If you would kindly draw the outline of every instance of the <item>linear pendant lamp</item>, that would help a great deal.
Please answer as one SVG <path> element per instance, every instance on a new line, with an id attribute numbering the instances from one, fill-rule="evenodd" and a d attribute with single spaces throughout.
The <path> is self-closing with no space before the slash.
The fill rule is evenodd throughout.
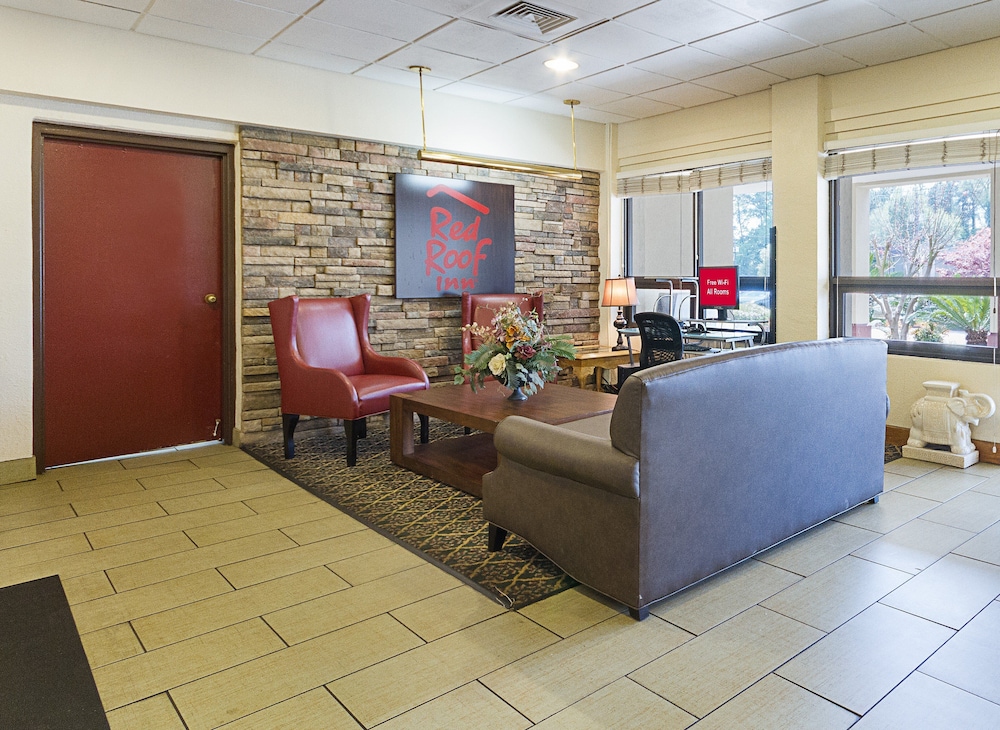
<path id="1" fill-rule="evenodd" d="M 533 174 L 569 180 L 581 180 L 583 176 L 576 166 L 576 148 L 574 107 L 579 104 L 579 100 L 567 100 L 563 102 L 571 107 L 571 128 L 574 165 L 572 169 L 563 167 L 551 166 L 518 161 L 477 156 L 445 151 L 427 149 L 425 111 L 423 84 L 423 73 L 431 70 L 428 66 L 409 66 L 410 70 L 418 73 L 420 78 L 420 95 L 423 147 L 418 152 L 418 159 L 425 161 L 474 166 Z"/>

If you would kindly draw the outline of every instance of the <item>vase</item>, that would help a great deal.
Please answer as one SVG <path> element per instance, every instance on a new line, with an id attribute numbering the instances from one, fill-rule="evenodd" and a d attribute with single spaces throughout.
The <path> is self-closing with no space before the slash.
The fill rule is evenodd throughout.
<path id="1" fill-rule="evenodd" d="M 515 387 L 509 397 L 508 395 L 508 400 L 518 402 L 527 400 L 528 396 L 523 392 L 520 385 Z"/>

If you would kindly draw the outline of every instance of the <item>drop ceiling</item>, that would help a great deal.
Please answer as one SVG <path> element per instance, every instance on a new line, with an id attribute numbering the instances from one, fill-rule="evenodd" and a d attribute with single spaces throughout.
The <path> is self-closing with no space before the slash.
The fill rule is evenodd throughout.
<path id="1" fill-rule="evenodd" d="M 0 5 L 317 68 L 411 86 L 419 82 L 409 66 L 426 66 L 425 89 L 566 115 L 565 99 L 578 99 L 577 117 L 600 122 L 624 122 L 763 90 L 775 83 L 815 74 L 836 74 L 1000 36 L 1000 0 L 595 0 L 542 0 L 528 3 L 503 0 L 102 0 L 0 0 Z M 568 57 L 579 67 L 559 74 L 542 65 L 552 57 Z"/>

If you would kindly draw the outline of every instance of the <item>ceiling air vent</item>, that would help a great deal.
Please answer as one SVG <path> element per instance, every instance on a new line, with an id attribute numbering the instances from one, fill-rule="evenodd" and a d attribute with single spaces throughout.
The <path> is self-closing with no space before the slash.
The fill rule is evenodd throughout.
<path id="1" fill-rule="evenodd" d="M 547 34 L 578 19 L 572 16 L 527 2 L 518 2 L 491 16 L 492 18 L 505 23 Z"/>

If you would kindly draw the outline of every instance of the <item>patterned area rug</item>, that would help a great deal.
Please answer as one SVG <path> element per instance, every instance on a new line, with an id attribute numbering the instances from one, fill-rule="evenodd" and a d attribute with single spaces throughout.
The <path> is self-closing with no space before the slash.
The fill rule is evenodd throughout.
<path id="1" fill-rule="evenodd" d="M 885 464 L 902 457 L 901 446 L 889 444 L 885 445 Z"/>
<path id="2" fill-rule="evenodd" d="M 487 526 L 482 517 L 480 499 L 392 464 L 389 458 L 389 435 L 387 425 L 377 418 L 369 418 L 368 437 L 358 442 L 358 464 L 352 468 L 345 466 L 345 436 L 340 426 L 296 433 L 294 459 L 284 460 L 281 440 L 243 446 L 248 453 L 297 484 L 406 547 L 443 566 L 508 607 L 517 609 L 578 584 L 523 539 L 511 534 L 502 550 L 493 554 L 487 551 Z M 431 440 L 461 435 L 463 428 L 432 419 L 430 430 Z"/>

